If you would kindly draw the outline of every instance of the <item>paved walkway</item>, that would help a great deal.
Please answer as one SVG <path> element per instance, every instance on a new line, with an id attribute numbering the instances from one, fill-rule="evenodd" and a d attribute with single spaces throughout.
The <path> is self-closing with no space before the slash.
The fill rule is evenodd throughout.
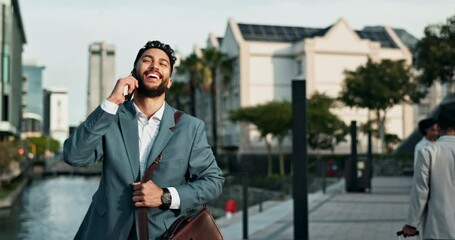
<path id="1" fill-rule="evenodd" d="M 343 180 L 327 188 L 327 194 L 315 193 L 309 195 L 309 235 L 311 240 L 328 240 L 335 239 L 358 240 L 368 239 L 373 240 L 396 239 L 396 233 L 403 226 L 407 214 L 409 195 L 412 182 L 412 177 L 375 177 L 372 181 L 372 193 L 346 193 Z M 280 202 L 267 202 L 263 212 L 258 212 L 258 206 L 249 208 L 249 239 L 260 240 L 282 240 L 293 239 L 294 232 L 293 219 L 293 199 Z M 242 212 L 237 212 L 230 220 L 223 218 L 217 219 L 226 240 L 242 240 Z"/>

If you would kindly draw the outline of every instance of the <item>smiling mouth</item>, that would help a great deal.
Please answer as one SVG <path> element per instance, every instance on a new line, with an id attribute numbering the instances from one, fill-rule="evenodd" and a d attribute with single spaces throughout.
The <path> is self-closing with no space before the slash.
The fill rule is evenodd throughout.
<path id="1" fill-rule="evenodd" d="M 152 72 L 148 71 L 150 72 L 145 72 L 144 76 L 145 74 L 144 80 L 150 80 L 152 81 L 161 80 L 161 75 L 158 73 L 156 72 Z"/>
<path id="2" fill-rule="evenodd" d="M 159 80 L 157 79 L 160 79 L 159 75 L 154 73 L 150 73 L 145 76 L 148 78 L 155 79 Z"/>

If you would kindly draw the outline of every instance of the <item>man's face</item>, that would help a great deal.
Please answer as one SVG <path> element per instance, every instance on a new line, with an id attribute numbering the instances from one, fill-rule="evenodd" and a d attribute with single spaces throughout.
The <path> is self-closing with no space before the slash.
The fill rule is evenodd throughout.
<path id="1" fill-rule="evenodd" d="M 431 141 L 436 141 L 437 137 L 439 133 L 439 128 L 437 124 L 432 125 L 430 128 L 427 129 L 426 134 L 426 138 Z"/>
<path id="2" fill-rule="evenodd" d="M 171 66 L 169 58 L 165 52 L 160 49 L 156 48 L 152 48 L 145 51 L 140 58 L 136 64 L 136 77 L 139 83 L 138 92 L 143 95 L 150 97 L 154 97 L 161 96 L 172 84 L 172 80 L 170 77 L 171 71 Z"/>

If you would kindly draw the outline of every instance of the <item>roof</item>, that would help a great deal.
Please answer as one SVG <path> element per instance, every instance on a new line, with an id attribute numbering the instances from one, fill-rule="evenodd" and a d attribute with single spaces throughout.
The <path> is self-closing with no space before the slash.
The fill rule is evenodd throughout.
<path id="1" fill-rule="evenodd" d="M 382 48 L 398 48 L 398 46 L 389 35 L 383 27 L 381 30 L 365 30 L 355 31 L 361 39 L 368 39 L 372 41 L 379 42 Z"/>
<path id="2" fill-rule="evenodd" d="M 224 38 L 222 37 L 218 37 L 216 38 L 220 46 L 221 46 Z"/>
<path id="3" fill-rule="evenodd" d="M 21 16 L 21 14 L 18 0 L 13 0 L 12 2 L 12 6 L 14 10 L 16 19 L 18 24 L 19 29 L 23 39 L 23 43 L 26 43 L 26 37 L 24 28 Z"/>
<path id="4" fill-rule="evenodd" d="M 414 49 L 416 45 L 419 40 L 415 37 L 406 31 L 406 30 L 398 28 L 393 28 L 393 29 L 397 35 L 401 40 L 411 51 L 414 50 Z"/>
<path id="5" fill-rule="evenodd" d="M 242 35 L 245 40 L 256 41 L 282 42 L 293 42 L 312 37 L 317 36 L 321 36 L 325 34 L 325 29 L 315 28 L 296 27 L 286 26 L 259 25 L 255 24 L 245 24 L 239 23 L 238 25 L 242 34 Z"/>
<path id="6" fill-rule="evenodd" d="M 312 38 L 318 36 L 323 36 L 332 26 L 332 25 L 325 28 L 310 28 L 306 27 L 284 26 L 250 24 L 238 23 L 238 26 L 242 35 L 245 40 L 250 41 L 284 42 L 295 42 L 307 38 Z M 375 27 L 367 27 L 362 30 L 354 31 L 361 38 L 379 42 L 382 48 L 398 48 L 398 46 L 389 35 L 383 26 L 379 26 Z M 394 29 L 397 34 L 404 43 L 409 47 L 410 47 L 412 41 L 417 41 L 417 39 L 402 29 Z"/>

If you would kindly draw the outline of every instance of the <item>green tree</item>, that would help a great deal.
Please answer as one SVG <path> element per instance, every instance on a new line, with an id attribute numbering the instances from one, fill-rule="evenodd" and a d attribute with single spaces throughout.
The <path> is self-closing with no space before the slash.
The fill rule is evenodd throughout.
<path id="1" fill-rule="evenodd" d="M 39 156 L 43 156 L 45 153 L 46 149 L 47 149 L 52 152 L 57 152 L 60 148 L 60 142 L 48 136 L 42 136 L 40 137 L 31 137 L 27 138 L 27 140 L 30 144 L 30 152 L 32 152 L 32 147 L 31 147 L 33 144 L 36 148 L 36 155 Z"/>
<path id="2" fill-rule="evenodd" d="M 202 50 L 202 55 L 201 59 L 202 63 L 202 72 L 204 87 L 208 86 L 210 90 L 212 127 L 213 145 L 214 153 L 217 157 L 218 145 L 217 122 L 217 97 L 216 84 L 217 74 L 220 74 L 223 81 L 224 82 L 229 80 L 231 76 L 232 68 L 231 60 L 229 59 L 227 55 L 214 48 L 207 48 Z"/>
<path id="3" fill-rule="evenodd" d="M 246 122 L 255 125 L 260 134 L 261 139 L 263 139 L 266 145 L 267 155 L 268 177 L 273 174 L 272 168 L 273 164 L 272 155 L 272 149 L 273 147 L 270 136 L 277 139 L 279 148 L 280 170 L 280 175 L 284 176 L 285 172 L 284 167 L 284 158 L 282 150 L 282 144 L 284 139 L 289 133 L 292 123 L 292 111 L 290 102 L 286 101 L 280 102 L 270 102 L 255 106 L 241 108 L 230 112 L 229 116 L 231 121 L 235 121 Z"/>
<path id="4" fill-rule="evenodd" d="M 270 126 L 270 134 L 276 139 L 278 144 L 279 166 L 280 175 L 283 176 L 285 175 L 285 166 L 283 150 L 283 143 L 284 139 L 288 136 L 292 127 L 292 104 L 288 101 L 273 101 L 260 106 L 261 110 L 261 113 L 264 117 L 263 121 Z"/>
<path id="5" fill-rule="evenodd" d="M 348 132 L 348 126 L 336 115 L 329 111 L 331 108 L 335 107 L 335 101 L 327 95 L 315 92 L 308 101 L 308 146 L 314 150 L 330 150 L 333 152 L 336 145 L 345 140 L 345 137 Z"/>
<path id="6" fill-rule="evenodd" d="M 379 132 L 377 128 L 374 127 L 378 125 L 376 119 L 368 121 L 365 123 L 360 125 L 360 129 L 364 134 L 368 134 L 368 132 L 371 132 L 372 136 L 379 138 Z M 395 134 L 385 133 L 385 141 L 386 149 L 387 153 L 391 153 L 396 145 L 401 142 L 401 139 Z"/>
<path id="7" fill-rule="evenodd" d="M 385 136 L 386 151 L 390 154 L 394 150 L 396 145 L 401 142 L 401 140 L 396 134 L 392 134 L 386 133 Z"/>
<path id="8" fill-rule="evenodd" d="M 404 60 L 393 61 L 391 60 L 384 60 L 379 63 L 373 63 L 370 58 L 364 66 L 360 66 L 354 71 L 345 71 L 345 78 L 339 98 L 343 103 L 350 107 L 366 108 L 374 112 L 376 118 L 379 126 L 378 127 L 379 134 L 382 145 L 382 152 L 385 152 L 385 133 L 386 131 L 385 126 L 387 111 L 397 104 L 406 103 L 411 103 L 416 102 L 423 96 L 419 89 L 417 84 L 411 81 L 411 74 L 410 67 L 406 66 Z"/>
<path id="9" fill-rule="evenodd" d="M 190 105 L 189 109 L 191 115 L 196 116 L 196 112 L 195 108 L 196 104 L 196 90 L 202 81 L 202 71 L 203 67 L 201 59 L 197 55 L 193 53 L 186 58 L 181 61 L 179 65 L 176 69 L 176 73 L 180 75 L 188 75 L 189 95 L 190 100 L 189 103 Z"/>
<path id="10" fill-rule="evenodd" d="M 11 162 L 14 161 L 18 161 L 19 157 L 18 151 L 19 147 L 16 141 L 0 141 L 0 176 L 5 173 L 7 173 Z M 0 182 L 0 186 L 1 188 L 1 184 Z"/>
<path id="11" fill-rule="evenodd" d="M 173 106 L 178 109 L 185 110 L 187 106 L 188 94 L 189 90 L 188 89 L 188 84 L 184 82 L 176 82 L 176 81 L 172 83 L 172 87 L 171 87 L 166 95 L 166 101 Z"/>
<path id="12" fill-rule="evenodd" d="M 433 24 L 426 27 L 424 31 L 424 37 L 416 44 L 416 67 L 422 71 L 422 74 L 418 77 L 419 81 L 427 86 L 431 86 L 435 81 L 439 81 L 442 83 L 446 83 L 451 85 L 451 93 L 455 92 L 454 76 L 455 72 L 455 15 L 448 18 L 445 24 Z"/>

